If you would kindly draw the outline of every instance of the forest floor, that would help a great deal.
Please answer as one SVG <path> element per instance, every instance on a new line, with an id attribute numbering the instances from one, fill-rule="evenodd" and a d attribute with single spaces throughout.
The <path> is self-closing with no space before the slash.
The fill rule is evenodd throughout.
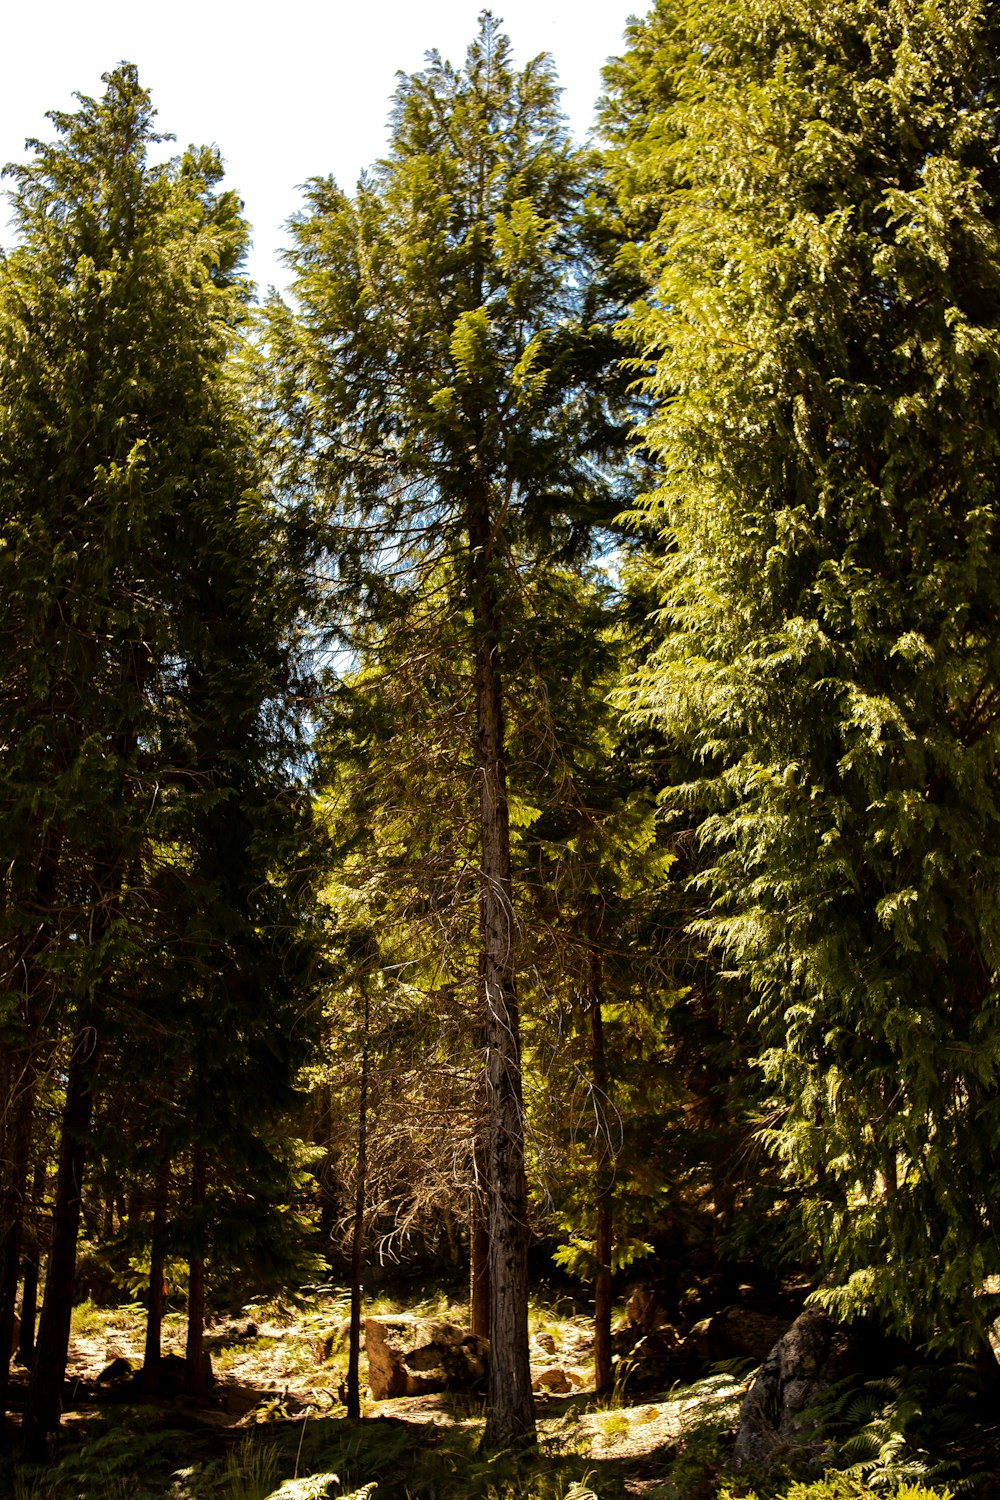
<path id="1" fill-rule="evenodd" d="M 215 1381 L 207 1402 L 138 1396 L 122 1363 L 117 1376 L 100 1380 L 115 1360 L 141 1365 L 144 1319 L 140 1307 L 100 1309 L 84 1303 L 75 1313 L 61 1432 L 49 1467 L 0 1470 L 0 1492 L 25 1500 L 265 1500 L 280 1490 L 282 1500 L 322 1500 L 376 1487 L 375 1500 L 498 1500 L 509 1495 L 541 1500 L 684 1500 L 714 1494 L 720 1455 L 736 1424 L 746 1381 L 719 1373 L 683 1389 L 633 1399 L 618 1391 L 602 1401 L 593 1394 L 590 1324 L 558 1306 L 534 1305 L 531 1316 L 533 1371 L 560 1368 L 572 1393 L 538 1395 L 539 1451 L 526 1461 L 480 1459 L 478 1447 L 483 1425 L 483 1399 L 455 1394 L 364 1402 L 361 1422 L 347 1419 L 338 1393 L 346 1372 L 346 1301 L 333 1294 L 320 1294 L 291 1303 L 255 1303 L 207 1330 Z M 406 1308 L 418 1315 L 463 1322 L 465 1310 L 439 1297 Z M 164 1353 L 183 1354 L 183 1318 L 177 1313 L 164 1322 Z M 375 1302 L 364 1309 L 369 1317 L 399 1311 L 400 1303 Z"/>

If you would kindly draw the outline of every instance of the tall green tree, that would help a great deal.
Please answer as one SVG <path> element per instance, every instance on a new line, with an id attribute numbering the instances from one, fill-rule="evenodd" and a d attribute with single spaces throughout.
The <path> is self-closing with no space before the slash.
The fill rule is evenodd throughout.
<path id="1" fill-rule="evenodd" d="M 432 572 L 440 578 L 440 616 L 462 623 L 474 725 L 481 1001 L 486 1035 L 492 1352 L 486 1447 L 505 1448 L 534 1439 L 527 1341 L 527 1231 L 518 990 L 518 921 L 512 894 L 503 663 L 530 630 L 521 605 L 519 578 L 544 553 L 585 549 L 592 525 L 616 509 L 603 460 L 619 435 L 609 423 L 606 394 L 592 378 L 607 361 L 610 341 L 592 265 L 597 229 L 584 208 L 592 166 L 565 134 L 551 62 L 540 57 L 517 73 L 496 21 L 486 12 L 461 72 L 431 53 L 425 72 L 402 78 L 396 95 L 389 152 L 350 198 L 329 179 L 312 182 L 290 256 L 298 314 L 272 309 L 271 344 L 282 405 L 305 458 L 306 477 L 330 497 L 331 577 L 359 618 L 390 617 Z"/>
<path id="2" fill-rule="evenodd" d="M 643 513 L 663 539 L 664 640 L 636 686 L 636 706 L 701 756 L 703 776 L 675 794 L 702 808 L 714 904 L 705 929 L 754 989 L 779 1124 L 769 1138 L 803 1195 L 805 1233 L 826 1262 L 820 1300 L 845 1316 L 872 1310 L 925 1341 L 975 1342 L 993 1315 L 983 1278 L 997 1272 L 1000 1135 L 998 968 L 1000 754 L 1000 495 L 1000 289 L 1000 15 L 982 0 L 659 1 L 610 72 L 609 123 L 624 211 L 635 225 L 651 290 L 630 324 L 657 408 L 645 431 L 663 474 Z"/>
<path id="3" fill-rule="evenodd" d="M 223 170 L 216 151 L 193 151 L 152 166 L 153 110 L 133 67 L 124 65 L 105 76 L 105 95 L 51 115 L 56 140 L 28 142 L 34 157 L 11 170 L 17 247 L 0 261 L 0 678 L 0 843 L 5 851 L 0 915 L 6 1079 L 20 1079 L 9 1099 L 30 1101 L 31 1070 L 53 1055 L 66 1082 L 45 1295 L 24 1430 L 28 1452 L 39 1455 L 58 1415 L 69 1328 L 81 1202 L 103 1055 L 114 1045 L 144 1045 L 143 998 L 173 961 L 198 969 L 205 1008 L 215 1008 L 219 1034 L 240 1049 L 239 999 L 248 986 L 247 952 L 274 923 L 271 898 L 281 842 L 264 835 L 275 799 L 287 798 L 291 598 L 283 585 L 273 522 L 264 503 L 253 428 L 227 370 L 246 312 L 246 285 L 238 274 L 247 236 L 235 194 L 218 190 Z M 212 908 L 196 908 L 194 887 Z"/>

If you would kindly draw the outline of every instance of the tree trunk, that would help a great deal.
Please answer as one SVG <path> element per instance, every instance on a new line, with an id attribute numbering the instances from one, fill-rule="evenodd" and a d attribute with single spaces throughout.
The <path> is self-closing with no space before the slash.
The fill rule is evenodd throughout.
<path id="1" fill-rule="evenodd" d="M 190 1256 L 186 1347 L 185 1356 L 185 1394 L 202 1402 L 207 1395 L 204 1341 L 205 1307 L 205 1257 L 202 1243 L 204 1235 L 204 1209 L 207 1187 L 207 1173 L 202 1148 L 196 1147 L 194 1153 L 191 1200 L 197 1251 Z"/>
<path id="2" fill-rule="evenodd" d="M 0 1432 L 7 1407 L 10 1360 L 13 1348 L 16 1323 L 16 1308 L 25 1202 L 34 1117 L 35 1059 L 31 1046 L 13 1049 L 6 1059 L 4 1112 L 7 1128 L 4 1132 L 4 1168 L 0 1184 L 2 1227 L 0 1234 Z"/>
<path id="3" fill-rule="evenodd" d="M 21 1226 L 20 1203 L 15 1206 L 13 1221 L 5 1234 L 0 1261 L 0 1422 L 0 1447 L 6 1446 L 4 1420 L 7 1409 L 10 1377 L 10 1366 L 16 1330 L 16 1303 L 19 1273 Z"/>
<path id="4" fill-rule="evenodd" d="M 527 1193 L 524 1166 L 524 1131 L 511 872 L 503 710 L 499 658 L 497 601 L 491 563 L 493 543 L 488 492 L 481 486 L 469 509 L 470 577 L 473 607 L 481 849 L 480 923 L 482 1000 L 485 1019 L 488 1152 L 490 1344 L 488 1411 L 482 1448 L 491 1453 L 534 1445 L 536 1439 L 527 1329 L 528 1267 Z"/>
<path id="5" fill-rule="evenodd" d="M 23 1436 L 25 1457 L 34 1462 L 42 1462 L 46 1455 L 46 1437 L 58 1428 L 68 1348 L 75 1283 L 76 1252 L 93 1105 L 93 1094 L 98 1068 L 98 1040 L 92 1025 L 85 1024 L 77 1031 L 67 1077 L 46 1280 L 33 1370 L 24 1417 Z"/>
<path id="6" fill-rule="evenodd" d="M 171 1167 L 170 1158 L 164 1155 L 158 1167 L 155 1181 L 151 1243 L 147 1317 L 144 1351 L 143 1368 L 148 1369 L 159 1364 L 161 1356 L 161 1343 L 164 1302 L 164 1288 L 165 1238 Z"/>
<path id="7" fill-rule="evenodd" d="M 41 1254 L 39 1236 L 33 1227 L 26 1237 L 23 1259 L 23 1279 L 18 1359 L 23 1366 L 30 1368 L 34 1361 L 39 1269 Z M 37 1218 L 44 1196 L 46 1169 L 44 1160 L 38 1159 L 35 1164 L 32 1189 L 32 1201 L 33 1217 Z"/>
<path id="8" fill-rule="evenodd" d="M 34 1361 L 40 1252 L 37 1240 L 32 1236 L 26 1247 L 22 1262 L 23 1268 L 22 1293 L 17 1359 L 23 1367 L 30 1369 Z"/>
<path id="9" fill-rule="evenodd" d="M 366 987 L 364 998 L 364 1026 L 359 1101 L 357 1151 L 357 1173 L 352 1244 L 351 1299 L 348 1372 L 347 1377 L 347 1416 L 359 1420 L 361 1413 L 359 1375 L 361 1328 L 362 1279 L 367 1158 L 367 1117 L 369 1054 L 369 1024 L 370 1020 L 369 997 Z"/>
<path id="10" fill-rule="evenodd" d="M 490 1336 L 490 1299 L 487 1170 L 488 1144 L 483 1130 L 477 1130 L 473 1143 L 473 1159 L 474 1181 L 471 1196 L 469 1232 L 470 1272 L 470 1332 L 487 1340 Z"/>
<path id="11" fill-rule="evenodd" d="M 595 1147 L 594 1152 L 596 1215 L 595 1256 L 597 1267 L 595 1282 L 594 1344 L 595 1390 L 600 1393 L 610 1390 L 613 1384 L 611 1335 L 613 1227 L 613 1158 L 608 1122 L 608 1085 L 602 1007 L 602 969 L 600 952 L 595 943 L 591 953 L 589 987 L 589 1004 L 591 1027 L 591 1059 L 595 1114 Z"/>
<path id="12" fill-rule="evenodd" d="M 611 1325 L 612 1319 L 612 1288 L 613 1216 L 609 1198 L 600 1197 L 597 1204 L 595 1253 L 598 1264 L 595 1280 L 594 1349 L 595 1392 L 603 1394 L 612 1390 L 613 1382 Z"/>

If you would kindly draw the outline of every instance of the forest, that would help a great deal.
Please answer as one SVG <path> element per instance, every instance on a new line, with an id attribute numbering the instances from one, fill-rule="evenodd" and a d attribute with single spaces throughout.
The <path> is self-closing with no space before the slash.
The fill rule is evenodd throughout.
<path id="1" fill-rule="evenodd" d="M 606 67 L 593 140 L 575 142 L 560 111 L 557 57 L 517 65 L 501 20 L 484 10 L 464 61 L 399 75 L 383 154 L 351 189 L 318 174 L 288 227 L 289 292 L 262 294 L 243 271 L 251 233 L 217 147 L 172 148 L 134 65 L 119 64 L 5 171 L 17 240 L 0 261 L 0 1486 L 18 1500 L 626 1500 L 854 1500 L 1000 1494 L 1000 9 L 989 0 L 655 0 Z"/>

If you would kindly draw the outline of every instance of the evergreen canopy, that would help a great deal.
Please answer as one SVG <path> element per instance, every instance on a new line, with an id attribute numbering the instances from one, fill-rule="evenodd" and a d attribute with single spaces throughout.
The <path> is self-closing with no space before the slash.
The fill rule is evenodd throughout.
<path id="1" fill-rule="evenodd" d="M 763 1060 L 784 1112 L 770 1139 L 803 1191 L 808 1235 L 824 1252 L 830 1276 L 821 1299 L 847 1314 L 873 1308 L 927 1339 L 975 1336 L 990 1318 L 983 1277 L 998 1270 L 1000 849 L 1000 381 L 1000 18 L 992 4 L 911 0 L 715 0 L 707 5 L 661 0 L 611 74 L 610 127 L 623 146 L 617 172 L 625 210 L 640 229 L 651 294 L 630 323 L 658 408 L 644 432 L 663 469 L 642 513 L 669 547 L 663 573 L 663 643 L 636 687 L 635 705 L 701 755 L 705 778 L 681 792 L 707 809 L 702 836 L 714 847 L 712 935 L 756 990 L 769 1044 Z"/>

